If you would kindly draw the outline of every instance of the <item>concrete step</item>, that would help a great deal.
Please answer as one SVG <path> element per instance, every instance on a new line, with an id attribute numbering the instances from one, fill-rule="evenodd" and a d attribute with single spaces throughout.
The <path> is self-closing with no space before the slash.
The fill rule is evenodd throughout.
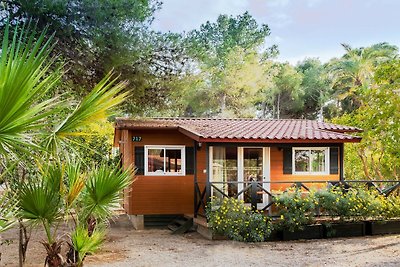
<path id="1" fill-rule="evenodd" d="M 133 229 L 133 225 L 127 214 L 120 214 L 115 216 L 109 221 L 111 229 L 112 228 L 122 228 Z"/>

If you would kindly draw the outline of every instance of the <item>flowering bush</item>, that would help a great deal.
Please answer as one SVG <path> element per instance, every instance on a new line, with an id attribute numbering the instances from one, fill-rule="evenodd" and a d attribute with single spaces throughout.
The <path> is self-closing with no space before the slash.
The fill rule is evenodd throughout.
<path id="1" fill-rule="evenodd" d="M 378 193 L 378 191 L 374 189 L 369 189 L 361 187 L 357 188 L 352 188 L 345 190 L 339 187 L 335 187 L 325 190 L 320 190 L 315 193 L 316 200 L 322 212 L 332 217 L 339 217 L 340 221 L 349 220 L 380 219 L 395 217 L 396 212 L 394 210 L 396 205 L 390 204 L 396 202 L 397 197 L 392 198 L 388 198 Z M 389 199 L 394 199 L 390 201 Z"/>
<path id="2" fill-rule="evenodd" d="M 315 200 L 313 193 L 302 193 L 299 189 L 294 189 L 285 192 L 275 197 L 274 196 L 274 201 L 279 211 L 280 216 L 281 220 L 280 219 L 279 227 L 293 232 L 298 229 L 303 229 L 304 225 L 311 224 L 314 220 L 314 216 L 316 204 L 318 204 Z"/>
<path id="3" fill-rule="evenodd" d="M 384 214 L 385 218 L 391 219 L 392 218 L 400 218 L 400 196 L 396 195 L 391 195 L 385 198 L 386 202 L 385 203 Z"/>
<path id="4" fill-rule="evenodd" d="M 267 217 L 258 212 L 253 212 L 250 207 L 246 206 L 243 201 L 232 198 L 225 198 L 222 200 L 214 197 L 209 204 L 207 211 L 208 224 L 213 232 L 227 237 L 232 240 L 248 242 L 261 242 L 265 240 L 265 238 L 269 236 L 271 232 L 271 224 Z"/>

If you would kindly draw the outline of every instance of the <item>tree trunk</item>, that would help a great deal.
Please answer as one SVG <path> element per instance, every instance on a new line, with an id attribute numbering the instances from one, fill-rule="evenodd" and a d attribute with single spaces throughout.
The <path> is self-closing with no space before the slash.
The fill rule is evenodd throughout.
<path id="1" fill-rule="evenodd" d="M 43 242 L 42 244 L 43 244 L 46 250 L 47 254 L 45 261 L 45 266 L 53 267 L 57 267 L 65 265 L 64 264 L 64 260 L 62 256 L 61 255 L 61 248 L 62 242 L 60 241 L 56 241 L 51 244 Z"/>
<path id="2" fill-rule="evenodd" d="M 276 109 L 277 117 L 278 121 L 280 118 L 280 103 L 281 93 L 278 94 L 277 105 L 277 111 Z"/>
<path id="3" fill-rule="evenodd" d="M 368 168 L 367 161 L 364 150 L 363 149 L 359 149 L 357 152 L 357 153 L 359 156 L 361 160 L 363 165 L 363 169 L 365 176 L 369 179 L 371 179 L 370 176 Z"/>
<path id="4" fill-rule="evenodd" d="M 19 220 L 19 266 L 21 267 L 24 265 L 26 258 L 26 254 L 31 233 L 28 234 L 26 227 L 22 222 L 23 221 Z"/>
<path id="5" fill-rule="evenodd" d="M 225 111 L 226 107 L 226 95 L 224 92 L 221 97 L 220 105 L 221 109 L 221 113 L 223 113 Z"/>
<path id="6" fill-rule="evenodd" d="M 24 265 L 26 258 L 26 254 L 30 237 L 30 232 L 28 236 L 26 228 L 23 224 L 20 218 L 19 221 L 19 266 L 21 267 Z M 21 175 L 20 182 L 24 182 L 27 172 L 25 168 L 23 166 L 21 169 L 22 174 Z"/>

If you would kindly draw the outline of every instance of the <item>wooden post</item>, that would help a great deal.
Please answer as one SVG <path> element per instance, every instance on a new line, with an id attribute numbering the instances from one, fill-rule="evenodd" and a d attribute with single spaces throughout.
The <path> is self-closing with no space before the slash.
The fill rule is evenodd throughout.
<path id="1" fill-rule="evenodd" d="M 198 214 L 197 207 L 198 202 L 197 191 L 198 184 L 197 175 L 197 152 L 198 144 L 195 140 L 194 143 L 194 147 L 193 151 L 194 155 L 194 164 L 193 168 L 194 168 L 193 172 L 194 176 L 194 211 L 194 217 L 197 218 L 197 212 Z"/>
<path id="2" fill-rule="evenodd" d="M 208 143 L 206 146 L 206 171 L 207 173 L 206 178 L 207 176 L 206 185 L 206 197 L 205 204 L 207 208 L 207 204 L 210 202 L 211 196 L 211 189 L 210 176 L 210 172 L 213 170 L 210 170 L 210 151 Z"/>
<path id="3" fill-rule="evenodd" d="M 339 151 L 339 156 L 340 168 L 339 173 L 340 177 L 340 181 L 344 182 L 344 144 L 342 144 L 344 143 L 340 144 Z"/>
<path id="4" fill-rule="evenodd" d="M 120 152 L 122 155 L 122 165 L 125 169 L 129 167 L 134 165 L 133 152 L 133 145 L 131 141 L 131 135 L 128 129 L 122 129 L 121 132 L 120 148 Z M 128 214 L 131 214 L 131 208 L 130 201 L 131 203 L 130 194 L 131 188 L 128 188 L 124 190 L 124 201 L 123 206 L 125 210 Z"/>
<path id="5" fill-rule="evenodd" d="M 258 189 L 257 191 L 257 181 L 254 181 L 254 179 L 251 183 L 251 206 L 253 211 L 256 211 L 257 209 L 257 193 Z"/>

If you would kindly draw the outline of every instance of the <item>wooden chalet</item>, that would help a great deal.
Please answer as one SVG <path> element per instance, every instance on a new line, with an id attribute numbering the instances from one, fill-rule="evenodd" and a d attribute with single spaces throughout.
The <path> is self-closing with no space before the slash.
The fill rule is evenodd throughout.
<path id="1" fill-rule="evenodd" d="M 114 143 L 121 153 L 123 166 L 133 166 L 137 167 L 136 180 L 124 198 L 124 208 L 133 221 L 137 228 L 142 228 L 145 215 L 190 214 L 196 216 L 204 209 L 207 199 L 211 196 L 235 196 L 260 207 L 268 203 L 269 192 L 283 189 L 291 183 L 298 181 L 343 181 L 344 165 L 343 158 L 345 142 L 360 142 L 361 138 L 350 134 L 362 131 L 353 127 L 309 120 L 220 119 L 214 118 L 165 118 L 137 119 L 117 118 L 115 125 L 115 136 Z M 257 196 L 246 194 L 246 190 L 255 181 L 259 187 Z"/>

